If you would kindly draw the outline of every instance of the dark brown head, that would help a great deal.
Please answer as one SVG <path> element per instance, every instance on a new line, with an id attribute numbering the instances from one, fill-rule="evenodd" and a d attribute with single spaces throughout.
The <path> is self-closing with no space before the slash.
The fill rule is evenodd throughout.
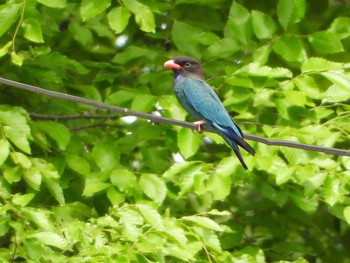
<path id="1" fill-rule="evenodd" d="M 175 80 L 180 76 L 184 77 L 189 76 L 193 76 L 198 78 L 203 79 L 203 74 L 201 65 L 199 62 L 192 58 L 184 56 L 179 56 L 172 59 L 174 60 L 169 60 L 164 63 L 164 67 L 170 68 L 174 71 Z"/>

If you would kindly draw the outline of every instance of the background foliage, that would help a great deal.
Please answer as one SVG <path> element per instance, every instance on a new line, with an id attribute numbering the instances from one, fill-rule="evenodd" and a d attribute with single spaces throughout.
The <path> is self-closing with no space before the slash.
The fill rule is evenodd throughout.
<path id="1" fill-rule="evenodd" d="M 83 105 L 49 98 L 2 86 L 0 114 L 1 135 L 0 144 L 0 262 L 316 262 L 350 262 L 350 172 L 350 158 L 252 143 L 257 153 L 255 157 L 244 155 L 251 171 L 245 172 L 231 151 L 220 138 L 212 134 L 194 134 L 187 129 L 127 118 L 90 118 L 107 113 Z M 202 61 L 209 82 L 221 98 L 229 111 L 245 132 L 273 139 L 282 139 L 345 149 L 349 148 L 350 46 L 349 1 L 323 0 L 268 0 L 264 1 L 192 0 L 159 1 L 153 0 L 88 0 L 76 1 L 54 0 L 8 0 L 0 5 L 0 67 L 1 77 L 144 112 L 152 112 L 176 119 L 190 120 L 174 98 L 172 88 L 172 74 L 161 66 L 165 60 L 180 54 L 192 56 Z M 71 120 L 60 119 L 61 115 L 75 115 Z"/>

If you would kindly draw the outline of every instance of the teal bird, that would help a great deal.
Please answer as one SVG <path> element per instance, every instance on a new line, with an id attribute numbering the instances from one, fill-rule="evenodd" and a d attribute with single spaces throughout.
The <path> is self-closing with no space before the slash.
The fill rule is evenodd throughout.
<path id="1" fill-rule="evenodd" d="M 253 148 L 243 139 L 243 134 L 241 130 L 230 116 L 219 98 L 210 86 L 204 80 L 202 68 L 199 62 L 192 58 L 184 56 L 179 56 L 171 60 L 164 62 L 164 66 L 173 70 L 174 74 L 174 88 L 175 94 L 179 102 L 182 106 L 196 121 L 195 123 L 199 132 L 203 130 L 212 131 L 222 136 L 227 143 L 233 150 L 244 168 L 244 169 L 248 169 L 238 147 L 238 145 L 254 156 L 255 152 Z"/>

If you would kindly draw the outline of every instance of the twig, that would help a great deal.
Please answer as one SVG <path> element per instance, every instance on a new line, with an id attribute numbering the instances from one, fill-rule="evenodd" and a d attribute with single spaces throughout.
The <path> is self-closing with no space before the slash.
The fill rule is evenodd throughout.
<path id="1" fill-rule="evenodd" d="M 114 125 L 102 123 L 96 123 L 98 124 L 84 125 L 76 127 L 72 127 L 68 129 L 73 132 L 74 132 L 83 130 L 91 128 L 95 128 L 108 127 L 113 127 L 120 128 L 120 125 Z"/>
<path id="2" fill-rule="evenodd" d="M 94 115 L 90 114 L 70 115 L 46 115 L 34 113 L 29 113 L 29 115 L 32 119 L 47 120 L 62 121 L 71 120 L 90 119 L 104 119 L 108 120 L 113 119 L 117 119 L 121 117 L 118 115 Z"/>
<path id="3" fill-rule="evenodd" d="M 45 95 L 51 97 L 70 101 L 83 104 L 92 106 L 100 109 L 104 109 L 110 111 L 118 112 L 124 115 L 129 115 L 145 119 L 147 119 L 156 123 L 160 123 L 174 125 L 192 129 L 196 129 L 196 125 L 192 123 L 187 122 L 158 116 L 151 114 L 139 112 L 125 108 L 110 105 L 75 96 L 63 93 L 47 90 L 34 86 L 10 80 L 4 78 L 0 78 L 0 83 L 16 88 L 39 94 Z M 301 149 L 306 150 L 326 153 L 330 154 L 346 156 L 350 156 L 350 151 L 346 150 L 328 147 L 318 146 L 282 140 L 273 140 L 258 136 L 248 134 L 244 134 L 246 139 L 262 143 L 269 145 L 278 146 Z"/>

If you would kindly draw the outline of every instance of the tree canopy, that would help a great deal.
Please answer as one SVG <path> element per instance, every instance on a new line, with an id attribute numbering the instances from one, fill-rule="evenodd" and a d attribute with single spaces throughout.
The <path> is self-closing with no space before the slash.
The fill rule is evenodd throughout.
<path id="1" fill-rule="evenodd" d="M 307 262 L 350 262 L 350 157 L 251 142 L 257 155 L 243 154 L 250 169 L 246 172 L 220 136 L 210 133 L 197 134 L 187 128 L 109 112 L 92 106 L 16 89 L 7 85 L 1 85 L 0 126 L 0 262 Z M 172 87 L 173 73 L 162 66 L 165 61 L 178 55 L 190 56 L 202 61 L 206 79 L 221 99 L 228 111 L 245 133 L 266 138 L 348 150 L 350 146 L 350 4 L 345 0 L 268 0 L 264 1 L 192 0 L 85 0 L 77 1 L 55 0 L 7 0 L 0 5 L 0 77 L 65 94 L 69 94 L 142 113 L 147 113 L 182 121 L 192 121 L 176 100 Z"/>

